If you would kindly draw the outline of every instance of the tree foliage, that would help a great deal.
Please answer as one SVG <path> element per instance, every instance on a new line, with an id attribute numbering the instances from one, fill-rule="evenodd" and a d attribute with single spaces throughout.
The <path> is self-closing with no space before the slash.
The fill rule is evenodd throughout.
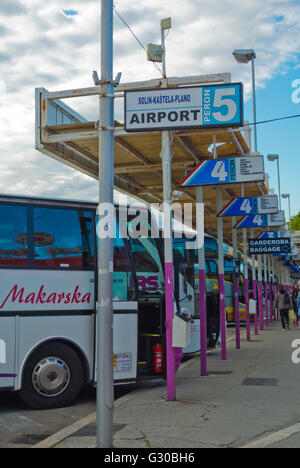
<path id="1" fill-rule="evenodd" d="M 296 216 L 292 218 L 291 223 L 292 232 L 293 231 L 300 231 L 300 211 Z"/>

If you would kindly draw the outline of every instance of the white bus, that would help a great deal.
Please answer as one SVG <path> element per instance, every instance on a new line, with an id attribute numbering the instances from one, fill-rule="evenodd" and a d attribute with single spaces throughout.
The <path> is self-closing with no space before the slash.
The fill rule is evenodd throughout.
<path id="1" fill-rule="evenodd" d="M 96 204 L 28 197 L 0 196 L 0 388 L 18 391 L 22 399 L 32 408 L 43 409 L 65 406 L 73 401 L 78 394 L 83 384 L 95 384 L 97 380 L 95 354 L 97 283 L 97 261 Z M 163 252 L 159 240 L 155 238 L 134 238 L 116 236 L 114 243 L 114 273 L 113 277 L 114 315 L 114 377 L 116 383 L 135 382 L 139 379 L 150 378 L 165 378 L 165 358 L 161 370 L 153 367 L 153 348 L 159 343 L 165 351 L 165 317 Z M 175 279 L 174 302 L 177 308 L 194 308 L 194 292 L 184 276 L 184 264 L 177 262 L 175 266 Z"/>

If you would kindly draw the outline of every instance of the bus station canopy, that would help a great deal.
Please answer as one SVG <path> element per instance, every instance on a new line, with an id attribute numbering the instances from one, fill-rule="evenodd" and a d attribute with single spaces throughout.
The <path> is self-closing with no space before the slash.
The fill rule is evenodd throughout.
<path id="1" fill-rule="evenodd" d="M 99 142 L 99 121 L 87 121 L 59 99 L 60 93 L 49 93 L 43 88 L 37 88 L 36 93 L 36 149 L 73 168 L 98 180 Z M 127 133 L 121 123 L 115 121 L 114 176 L 115 189 L 138 199 L 146 204 L 163 202 L 163 187 L 161 149 L 162 143 L 161 132 Z M 213 150 L 215 146 L 218 158 L 240 157 L 251 154 L 248 142 L 249 126 L 241 129 L 178 130 L 172 131 L 171 143 L 172 159 L 172 190 L 177 190 L 180 183 L 191 169 L 203 160 L 215 157 Z M 217 237 L 217 225 L 216 186 L 204 186 L 203 190 L 205 207 L 205 233 Z M 244 197 L 264 196 L 269 193 L 267 174 L 265 182 L 255 182 L 244 184 Z M 242 197 L 241 184 L 222 185 L 223 206 L 233 198 Z M 196 193 L 195 188 L 181 189 L 182 195 L 178 203 L 196 203 Z M 232 240 L 232 218 L 223 218 L 224 240 L 231 244 Z M 241 230 L 238 230 L 238 241 L 242 242 Z"/>

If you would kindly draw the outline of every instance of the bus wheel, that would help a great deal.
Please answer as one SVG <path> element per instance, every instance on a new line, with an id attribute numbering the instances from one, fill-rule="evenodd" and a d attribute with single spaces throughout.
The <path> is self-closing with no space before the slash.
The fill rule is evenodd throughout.
<path id="1" fill-rule="evenodd" d="M 73 349 L 66 345 L 61 343 L 49 343 L 38 349 L 29 359 L 25 367 L 23 378 L 23 384 L 20 392 L 20 396 L 23 401 L 33 409 L 49 409 L 63 407 L 69 405 L 77 396 L 83 384 L 83 369 L 81 361 L 78 355 Z"/>

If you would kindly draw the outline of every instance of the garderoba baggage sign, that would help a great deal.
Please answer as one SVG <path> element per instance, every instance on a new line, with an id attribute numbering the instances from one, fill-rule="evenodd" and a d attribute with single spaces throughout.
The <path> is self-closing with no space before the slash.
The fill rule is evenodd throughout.
<path id="1" fill-rule="evenodd" d="M 279 238 L 277 239 L 249 239 L 249 255 L 266 254 L 291 254 L 291 247 L 290 238 Z"/>
<path id="2" fill-rule="evenodd" d="M 241 83 L 173 88 L 164 88 L 145 90 L 129 91 L 125 91 L 125 97 L 124 101 L 125 131 L 130 132 L 164 130 L 187 129 L 197 128 L 232 127 L 243 125 L 243 88 Z"/>

